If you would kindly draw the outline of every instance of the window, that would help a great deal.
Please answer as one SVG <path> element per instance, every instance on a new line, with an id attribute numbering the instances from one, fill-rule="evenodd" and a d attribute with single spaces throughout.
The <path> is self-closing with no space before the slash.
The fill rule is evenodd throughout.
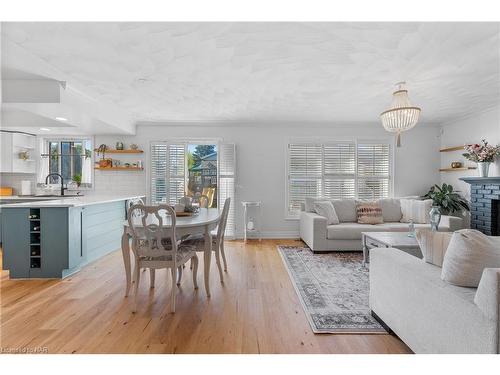
<path id="1" fill-rule="evenodd" d="M 89 139 L 41 139 L 41 154 L 38 183 L 45 184 L 45 177 L 51 173 L 57 173 L 62 175 L 66 184 L 72 181 L 81 185 L 79 186 L 88 188 L 92 187 L 92 141 Z M 49 184 L 60 184 L 60 180 L 58 176 L 51 176 L 49 179 Z"/>
<path id="2" fill-rule="evenodd" d="M 234 144 L 220 144 L 193 142 L 153 142 L 151 146 L 151 166 L 150 187 L 152 204 L 167 203 L 174 206 L 184 195 L 194 195 L 198 193 L 206 195 L 209 199 L 209 205 L 214 208 L 219 206 L 218 202 L 224 202 L 228 196 L 232 199 L 226 227 L 226 233 L 227 237 L 234 236 L 234 207 L 235 149 Z"/>
<path id="3" fill-rule="evenodd" d="M 384 142 L 343 141 L 345 142 L 313 143 L 292 143 L 288 145 L 287 215 L 292 218 L 297 216 L 306 197 L 322 197 L 333 199 L 355 198 L 360 199 L 376 199 L 390 196 L 391 178 L 390 174 L 391 168 L 390 143 Z"/>

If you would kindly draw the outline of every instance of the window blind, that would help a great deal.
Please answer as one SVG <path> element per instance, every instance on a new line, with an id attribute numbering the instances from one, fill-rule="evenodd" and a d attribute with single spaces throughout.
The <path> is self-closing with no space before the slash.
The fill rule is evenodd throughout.
<path id="1" fill-rule="evenodd" d="M 293 143 L 288 145 L 288 170 L 287 207 L 289 216 L 297 216 L 306 197 L 324 197 L 330 199 L 344 199 L 348 198 L 373 199 L 388 197 L 390 193 L 390 172 L 391 160 L 390 145 L 383 142 L 370 143 L 366 142 L 345 141 L 321 144 L 303 143 Z"/>
<path id="2" fill-rule="evenodd" d="M 150 159 L 151 163 L 150 173 L 151 173 L 150 179 L 151 187 L 151 204 L 167 203 L 167 165 L 168 145 L 165 143 L 155 143 L 151 145 L 151 155 Z"/>
<path id="3" fill-rule="evenodd" d="M 322 189 L 322 146 L 317 144 L 300 144 L 289 144 L 288 149 L 289 154 L 288 177 L 288 208 L 289 212 L 295 212 L 300 211 L 301 204 L 305 202 L 305 198 L 311 196 L 317 196 L 321 195 Z"/>
<path id="4" fill-rule="evenodd" d="M 219 144 L 219 195 L 220 209 L 222 210 L 224 202 L 226 198 L 232 198 L 225 231 L 225 235 L 230 238 L 235 236 L 235 207 L 236 203 L 235 198 L 235 172 L 236 168 L 235 151 L 235 144 Z"/>
<path id="5" fill-rule="evenodd" d="M 382 198 L 389 196 L 390 162 L 390 149 L 388 144 L 370 143 L 358 143 L 357 148 L 357 163 L 358 185 L 358 198 L 370 200 Z"/>
<path id="6" fill-rule="evenodd" d="M 168 204 L 175 205 L 185 194 L 185 186 L 186 178 L 185 174 L 186 168 L 186 146 L 183 142 L 178 144 L 168 144 L 168 151 Z"/>

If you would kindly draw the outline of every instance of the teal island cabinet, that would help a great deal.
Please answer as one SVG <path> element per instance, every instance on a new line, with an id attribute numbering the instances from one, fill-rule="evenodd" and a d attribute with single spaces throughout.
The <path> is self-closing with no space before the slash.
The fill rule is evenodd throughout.
<path id="1" fill-rule="evenodd" d="M 123 231 L 123 223 L 126 218 L 126 211 L 127 201 L 138 197 L 108 198 L 88 198 L 81 197 L 38 202 L 8 204 L 1 207 L 2 233 L 3 268 L 9 270 L 10 279 L 23 278 L 64 278 L 78 271 L 85 265 L 121 247 L 121 238 Z"/>

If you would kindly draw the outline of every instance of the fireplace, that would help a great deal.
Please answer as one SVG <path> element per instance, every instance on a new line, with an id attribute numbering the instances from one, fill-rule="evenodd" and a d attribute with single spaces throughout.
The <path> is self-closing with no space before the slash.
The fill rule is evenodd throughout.
<path id="1" fill-rule="evenodd" d="M 465 177 L 467 178 L 460 178 L 471 185 L 471 228 L 476 229 L 487 235 L 491 235 L 496 236 L 500 235 L 500 177 Z"/>

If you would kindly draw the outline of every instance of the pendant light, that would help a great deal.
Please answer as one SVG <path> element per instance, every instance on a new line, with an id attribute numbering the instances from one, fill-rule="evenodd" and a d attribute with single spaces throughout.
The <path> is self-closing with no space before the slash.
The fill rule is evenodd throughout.
<path id="1" fill-rule="evenodd" d="M 405 88 L 406 82 L 400 82 L 396 84 L 397 89 L 393 94 L 393 98 L 390 109 L 382 112 L 380 116 L 382 124 L 386 131 L 395 132 L 397 139 L 397 147 L 401 147 L 400 134 L 401 132 L 406 131 L 412 128 L 417 124 L 421 110 L 419 107 L 415 107 L 411 105 L 408 95 L 408 92 Z"/>

